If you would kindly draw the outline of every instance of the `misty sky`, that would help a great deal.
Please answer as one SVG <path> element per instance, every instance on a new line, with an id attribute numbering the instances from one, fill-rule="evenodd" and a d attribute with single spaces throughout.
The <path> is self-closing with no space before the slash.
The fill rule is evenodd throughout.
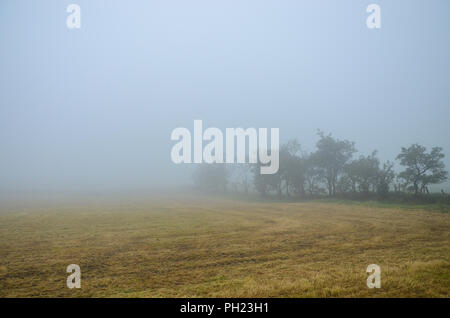
<path id="1" fill-rule="evenodd" d="M 37 1 L 1 0 L 0 9 L 0 190 L 67 190 L 143 188 L 187 182 L 190 178 L 190 167 L 176 166 L 170 161 L 171 131 L 178 126 L 193 129 L 193 119 L 202 119 L 205 127 L 279 127 L 281 142 L 297 137 L 307 152 L 314 150 L 317 129 L 332 133 L 336 138 L 354 140 L 361 154 L 368 154 L 377 148 L 381 160 L 394 159 L 402 147 L 417 142 L 429 147 L 444 147 L 446 167 L 450 170 L 450 0 L 393 1 L 205 0 L 116 1 L 112 0 L 47 0 Z M 382 28 L 375 30 L 366 28 L 366 6 L 371 3 L 381 4 Z M 81 30 L 66 28 L 66 8 L 71 2 L 81 5 Z"/>

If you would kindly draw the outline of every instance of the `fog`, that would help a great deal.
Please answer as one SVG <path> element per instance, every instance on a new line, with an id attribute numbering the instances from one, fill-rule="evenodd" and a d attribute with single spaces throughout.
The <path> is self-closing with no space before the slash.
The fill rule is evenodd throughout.
<path id="1" fill-rule="evenodd" d="M 192 0 L 152 1 L 104 1 L 100 0 L 42 1 L 3 0 L 0 4 L 0 191 L 35 193 L 54 191 L 108 191 L 126 193 L 148 189 L 165 189 L 190 184 L 193 165 L 172 163 L 170 153 L 175 142 L 170 139 L 171 132 L 178 127 L 193 129 L 194 120 L 201 119 L 205 127 L 280 128 L 280 143 L 296 137 L 305 151 L 314 151 L 318 128 L 338 138 L 354 141 L 360 154 L 368 154 L 376 149 L 381 160 L 394 160 L 401 148 L 416 142 L 428 147 L 439 146 L 444 148 L 446 167 L 450 169 L 450 38 L 449 1 L 340 1 Z M 369 3 L 381 4 L 382 29 L 368 29 L 366 8 Z M 75 2 L 81 6 L 81 29 L 67 29 L 67 5 Z"/>

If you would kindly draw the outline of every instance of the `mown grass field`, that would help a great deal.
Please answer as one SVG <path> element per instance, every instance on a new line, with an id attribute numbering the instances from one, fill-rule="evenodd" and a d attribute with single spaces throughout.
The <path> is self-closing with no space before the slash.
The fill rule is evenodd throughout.
<path id="1" fill-rule="evenodd" d="M 0 297 L 279 297 L 450 297 L 450 214 L 434 211 L 354 204 L 309 202 L 304 203 L 252 202 L 198 198 L 168 199 L 148 201 L 93 204 L 39 206 L 16 209 L 1 208 L 0 217 Z M 81 289 L 66 288 L 66 266 L 73 263 L 80 265 L 82 274 Z M 366 285 L 366 266 L 374 263 L 381 267 L 381 289 L 369 289 Z"/>

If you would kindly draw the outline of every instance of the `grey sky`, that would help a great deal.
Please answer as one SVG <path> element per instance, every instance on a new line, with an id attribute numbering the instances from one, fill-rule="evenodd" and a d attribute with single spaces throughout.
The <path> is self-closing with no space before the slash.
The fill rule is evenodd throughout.
<path id="1" fill-rule="evenodd" d="M 382 160 L 394 159 L 401 147 L 417 142 L 427 146 L 442 146 L 446 154 L 446 166 L 450 169 L 450 18 L 450 0 L 416 1 L 341 1 L 233 0 L 117 1 L 109 0 L 33 1 L 1 0 L 0 5 L 0 190 L 32 189 L 130 189 L 185 182 L 191 172 L 184 166 L 176 166 L 170 162 L 170 131 L 180 126 L 192 129 L 193 119 L 202 119 L 206 127 L 280 127 L 281 141 L 297 137 L 305 150 L 313 150 L 319 128 L 339 138 L 352 140 L 363 155 L 377 149 Z M 381 4 L 382 29 L 372 31 L 366 27 L 366 6 L 371 3 Z M 81 30 L 69 30 L 66 26 L 66 6 L 77 2 L 81 7 Z"/>

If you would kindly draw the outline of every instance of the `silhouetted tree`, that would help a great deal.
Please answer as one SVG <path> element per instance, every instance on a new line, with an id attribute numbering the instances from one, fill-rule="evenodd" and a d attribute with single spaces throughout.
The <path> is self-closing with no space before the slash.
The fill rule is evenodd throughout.
<path id="1" fill-rule="evenodd" d="M 322 194 L 326 192 L 321 186 L 322 180 L 323 182 L 325 178 L 323 174 L 323 170 L 319 168 L 316 164 L 314 160 L 314 155 L 310 155 L 304 159 L 304 164 L 305 174 L 304 172 L 306 191 L 311 195 L 315 195 Z"/>
<path id="2" fill-rule="evenodd" d="M 437 184 L 447 180 L 447 171 L 445 171 L 445 166 L 442 160 L 445 156 L 442 152 L 442 147 L 433 147 L 428 154 L 425 147 L 418 144 L 414 144 L 407 148 L 402 147 L 401 153 L 397 156 L 397 160 L 400 160 L 400 164 L 406 167 L 406 169 L 398 175 L 405 180 L 406 185 L 412 185 L 408 188 L 416 195 L 420 192 L 428 192 L 427 186 L 430 184 Z"/>
<path id="3" fill-rule="evenodd" d="M 387 197 L 387 196 L 389 192 L 391 183 L 392 183 L 395 177 L 395 174 L 393 170 L 393 163 L 389 161 L 388 161 L 383 164 L 383 168 L 380 169 L 378 173 L 377 188 L 377 193 L 383 198 Z"/>
<path id="4" fill-rule="evenodd" d="M 375 191 L 379 175 L 379 161 L 376 157 L 376 150 L 371 155 L 367 156 L 361 156 L 356 160 L 354 160 L 345 166 L 344 170 L 351 184 L 352 191 L 356 193 L 357 187 L 362 192 L 367 195 L 371 188 Z"/>
<path id="5" fill-rule="evenodd" d="M 334 195 L 336 192 L 336 187 L 339 175 L 343 170 L 346 164 L 351 158 L 354 152 L 355 152 L 354 143 L 346 140 L 341 141 L 332 137 L 331 134 L 327 135 L 320 131 L 318 134 L 320 138 L 316 144 L 317 150 L 312 156 L 311 160 L 315 162 L 316 166 L 321 170 L 327 185 L 329 195 Z"/>

